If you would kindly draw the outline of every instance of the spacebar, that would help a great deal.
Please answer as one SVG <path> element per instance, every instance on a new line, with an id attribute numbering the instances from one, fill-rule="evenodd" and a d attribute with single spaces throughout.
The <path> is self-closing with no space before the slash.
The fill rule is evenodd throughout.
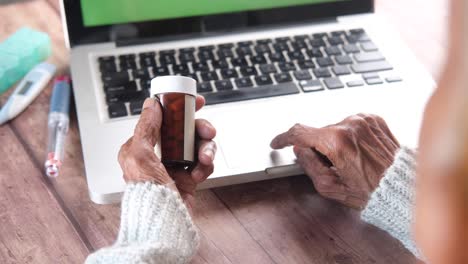
<path id="1" fill-rule="evenodd" d="M 247 100 L 269 97 L 299 93 L 297 85 L 292 82 L 287 83 L 282 83 L 273 85 L 269 85 L 261 86 L 253 88 L 243 88 L 236 90 L 228 90 L 211 93 L 202 94 L 205 98 L 207 105 L 214 104 Z"/>

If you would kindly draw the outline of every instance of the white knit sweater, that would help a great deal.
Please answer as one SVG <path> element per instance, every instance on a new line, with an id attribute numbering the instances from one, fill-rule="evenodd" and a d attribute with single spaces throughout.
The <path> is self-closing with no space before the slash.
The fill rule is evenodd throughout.
<path id="1" fill-rule="evenodd" d="M 122 209 L 120 230 L 117 240 L 112 246 L 98 250 L 87 258 L 86 263 L 156 263 L 161 264 L 188 263 L 197 250 L 199 243 L 199 237 L 186 207 L 178 194 L 169 188 L 153 184 L 149 183 L 132 183 L 127 185 L 122 202 Z M 361 216 L 363 220 L 376 226 L 386 231 L 402 242 L 405 247 L 418 257 L 420 256 L 411 235 L 411 227 L 414 184 L 414 170 L 415 164 L 414 155 L 408 148 L 402 148 L 396 155 L 394 163 L 387 171 L 379 186 L 372 196 Z"/>

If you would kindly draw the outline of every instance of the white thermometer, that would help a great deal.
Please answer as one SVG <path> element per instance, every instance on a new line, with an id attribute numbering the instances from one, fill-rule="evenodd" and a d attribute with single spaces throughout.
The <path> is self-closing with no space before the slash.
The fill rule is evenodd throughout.
<path id="1" fill-rule="evenodd" d="M 1 108 L 0 113 L 0 125 L 1 125 L 12 119 L 22 112 L 39 94 L 49 82 L 53 76 L 56 70 L 56 66 L 49 63 L 44 62 L 34 67 L 23 79 L 9 98 L 5 105 Z"/>

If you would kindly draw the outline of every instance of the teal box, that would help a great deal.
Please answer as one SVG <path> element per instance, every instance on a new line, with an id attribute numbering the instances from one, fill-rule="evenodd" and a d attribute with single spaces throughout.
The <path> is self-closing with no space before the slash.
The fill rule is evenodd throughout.
<path id="1" fill-rule="evenodd" d="M 50 38 L 47 34 L 24 27 L 17 31 L 2 43 L 0 43 L 0 68 L 3 73 L 0 77 L 0 94 L 10 87 L 17 81 L 26 75 L 34 66 L 47 59 L 51 53 L 51 42 Z"/>

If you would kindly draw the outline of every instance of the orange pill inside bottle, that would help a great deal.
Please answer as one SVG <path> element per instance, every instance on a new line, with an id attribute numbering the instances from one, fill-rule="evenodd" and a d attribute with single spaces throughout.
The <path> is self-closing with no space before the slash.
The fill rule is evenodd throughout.
<path id="1" fill-rule="evenodd" d="M 159 98 L 163 113 L 163 118 L 161 130 L 161 160 L 164 165 L 168 167 L 185 167 L 193 165 L 195 161 L 195 112 L 196 90 L 196 81 L 192 78 L 181 76 L 164 76 L 154 78 L 151 82 L 151 96 Z"/>

